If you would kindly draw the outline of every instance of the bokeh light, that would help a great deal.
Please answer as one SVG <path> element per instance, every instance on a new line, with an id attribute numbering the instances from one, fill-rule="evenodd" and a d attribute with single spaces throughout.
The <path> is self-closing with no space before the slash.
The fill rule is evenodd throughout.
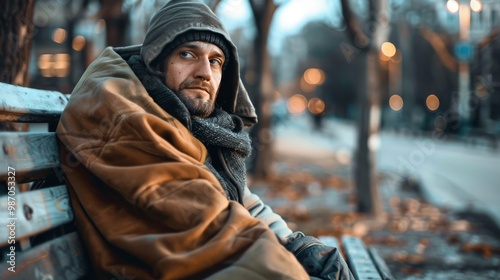
<path id="1" fill-rule="evenodd" d="M 80 35 L 79 35 L 75 37 L 74 38 L 72 42 L 72 48 L 76 51 L 80 51 L 85 47 L 86 41 L 84 37 Z"/>
<path id="2" fill-rule="evenodd" d="M 313 98 L 311 98 L 308 103 L 308 108 L 310 112 L 314 115 L 320 115 L 324 113 L 326 106 L 324 101 L 319 98 L 315 97 Z"/>
<path id="3" fill-rule="evenodd" d="M 70 66 L 70 56 L 71 55 L 62 53 L 60 54 L 56 54 L 53 56 L 54 64 L 53 63 L 54 76 L 59 77 L 65 77 L 68 75 Z"/>
<path id="4" fill-rule="evenodd" d="M 44 71 L 50 68 L 52 64 L 52 55 L 50 54 L 43 54 L 39 56 L 38 61 L 38 66 L 41 71 Z"/>
<path id="5" fill-rule="evenodd" d="M 446 6 L 447 10 L 451 13 L 457 13 L 459 9 L 459 3 L 455 0 L 448 0 L 446 4 Z"/>
<path id="6" fill-rule="evenodd" d="M 308 84 L 313 85 L 320 85 L 324 83 L 325 79 L 325 74 L 323 70 L 316 68 L 309 68 L 311 69 L 307 69 L 304 73 L 304 79 Z"/>
<path id="7" fill-rule="evenodd" d="M 434 111 L 438 109 L 440 105 L 440 103 L 439 99 L 436 95 L 432 94 L 431 94 L 427 97 L 426 101 L 426 105 L 429 110 Z"/>
<path id="8" fill-rule="evenodd" d="M 69 74 L 70 64 L 70 55 L 65 53 L 61 53 L 59 54 L 43 54 L 39 56 L 38 61 L 38 66 L 43 77 L 65 77 Z"/>
<path id="9" fill-rule="evenodd" d="M 66 30 L 61 28 L 56 28 L 52 34 L 52 40 L 57 43 L 61 44 L 62 43 L 66 40 L 67 35 L 67 31 Z"/>
<path id="10" fill-rule="evenodd" d="M 287 107 L 290 113 L 296 115 L 300 114 L 305 111 L 305 110 L 307 106 L 307 98 L 301 94 L 295 94 L 288 99 L 287 103 Z"/>
<path id="11" fill-rule="evenodd" d="M 391 96 L 389 100 L 389 105 L 392 110 L 397 111 L 401 110 L 403 107 L 404 103 L 402 97 L 396 94 L 395 94 Z"/>
<path id="12" fill-rule="evenodd" d="M 476 12 L 480 12 L 482 9 L 482 5 L 481 1 L 477 0 L 471 0 L 470 2 L 470 6 L 473 11 Z"/>
<path id="13" fill-rule="evenodd" d="M 393 43 L 388 42 L 384 42 L 381 46 L 381 51 L 385 56 L 389 58 L 393 57 L 396 53 L 396 48 Z"/>

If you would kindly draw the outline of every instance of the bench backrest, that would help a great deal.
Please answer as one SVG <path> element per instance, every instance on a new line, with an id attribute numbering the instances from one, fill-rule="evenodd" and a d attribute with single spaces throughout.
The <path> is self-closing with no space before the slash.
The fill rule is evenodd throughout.
<path id="1" fill-rule="evenodd" d="M 67 104 L 68 96 L 56 91 L 39 90 L 0 83 L 0 123 L 44 123 L 48 124 L 45 132 L 14 132 L 0 131 L 0 142 L 2 149 L 0 156 L 0 214 L 0 279 L 78 279 L 84 277 L 89 267 L 85 252 L 73 223 L 74 218 L 59 162 L 59 149 L 54 131 L 62 111 Z"/>

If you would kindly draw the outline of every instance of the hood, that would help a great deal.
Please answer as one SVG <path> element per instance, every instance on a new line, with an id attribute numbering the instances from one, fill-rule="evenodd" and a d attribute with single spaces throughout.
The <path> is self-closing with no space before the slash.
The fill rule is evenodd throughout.
<path id="1" fill-rule="evenodd" d="M 127 56 L 131 53 L 136 53 L 140 48 L 140 55 L 147 68 L 153 73 L 157 73 L 155 60 L 159 57 L 163 49 L 179 35 L 189 31 L 207 31 L 219 34 L 225 38 L 230 52 L 230 57 L 223 75 L 217 98 L 217 104 L 225 111 L 238 115 L 243 119 L 246 126 L 251 126 L 257 122 L 257 117 L 253 106 L 250 100 L 247 92 L 240 79 L 238 55 L 237 50 L 228 33 L 221 22 L 208 6 L 195 0 L 171 0 L 154 15 L 151 20 L 142 46 L 134 46 L 126 48 L 116 48 L 117 53 Z"/>

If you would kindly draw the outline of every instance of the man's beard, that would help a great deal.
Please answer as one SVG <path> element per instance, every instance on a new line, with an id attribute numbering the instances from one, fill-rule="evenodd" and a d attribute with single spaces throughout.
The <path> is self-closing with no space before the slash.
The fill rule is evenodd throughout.
<path id="1" fill-rule="evenodd" d="M 178 94 L 179 99 L 182 101 L 190 113 L 190 114 L 198 117 L 205 118 L 211 115 L 214 109 L 214 103 L 208 100 L 204 100 L 202 99 L 189 97 L 182 94 Z"/>
<path id="2" fill-rule="evenodd" d="M 213 87 L 208 83 L 202 81 L 196 80 L 187 80 L 180 84 L 177 94 L 180 99 L 184 104 L 187 108 L 190 114 L 198 117 L 205 118 L 211 115 L 214 109 L 214 103 L 211 99 L 207 100 L 201 98 L 191 97 L 193 96 L 183 94 L 183 90 L 187 88 L 194 87 L 206 88 L 209 95 L 212 96 L 214 91 Z"/>

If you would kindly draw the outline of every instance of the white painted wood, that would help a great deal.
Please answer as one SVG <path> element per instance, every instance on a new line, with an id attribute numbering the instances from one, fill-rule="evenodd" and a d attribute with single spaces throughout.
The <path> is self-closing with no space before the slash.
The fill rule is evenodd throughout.
<path id="1" fill-rule="evenodd" d="M 339 245 L 337 239 L 333 236 L 319 236 L 318 238 L 321 242 L 327 246 L 333 247 L 335 248 L 339 248 L 340 250 Z"/>
<path id="2" fill-rule="evenodd" d="M 4 83 L 0 83 L 0 121 L 34 122 L 45 122 L 57 120 L 62 112 L 68 101 L 68 96 L 59 92 L 53 91 L 33 89 Z"/>
<path id="3" fill-rule="evenodd" d="M 14 168 L 16 172 L 15 176 L 18 183 L 33 180 L 37 178 L 44 177 L 51 173 L 56 172 L 56 176 L 63 176 L 58 168 L 60 163 L 59 158 L 59 150 L 55 133 L 51 132 L 41 133 L 11 132 L 2 132 L 0 135 L 0 180 L 7 180 L 9 168 Z"/>
<path id="4" fill-rule="evenodd" d="M 361 280 L 380 280 L 382 279 L 363 242 L 360 238 L 357 237 L 344 235 L 342 238 L 342 242 L 346 257 L 348 263 L 350 268 L 356 279 Z"/>
<path id="5" fill-rule="evenodd" d="M 85 257 L 85 251 L 79 238 L 76 232 L 73 232 L 35 247 L 25 252 L 17 252 L 15 261 L 16 265 L 15 269 L 15 273 L 8 270 L 10 266 L 9 262 L 4 262 L 0 263 L 0 279 L 7 280 L 44 279 L 62 279 L 66 280 L 81 279 L 85 276 L 88 269 L 88 264 Z"/>
<path id="6" fill-rule="evenodd" d="M 74 217 L 70 204 L 69 197 L 66 186 L 62 185 L 49 188 L 21 193 L 17 192 L 14 195 L 0 196 L 0 247 L 9 244 L 10 226 L 15 225 L 15 240 L 20 240 L 38 233 L 72 221 Z M 14 211 L 9 211 L 9 201 L 15 201 Z"/>

